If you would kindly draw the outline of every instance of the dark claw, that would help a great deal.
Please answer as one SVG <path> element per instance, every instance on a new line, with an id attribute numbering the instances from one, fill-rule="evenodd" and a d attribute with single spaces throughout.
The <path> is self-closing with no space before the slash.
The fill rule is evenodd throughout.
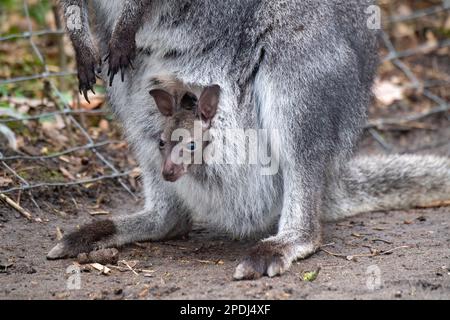
<path id="1" fill-rule="evenodd" d="M 104 59 L 109 61 L 108 75 L 110 82 L 110 86 L 111 86 L 116 75 L 120 72 L 120 77 L 123 83 L 125 80 L 125 74 L 128 67 L 134 68 L 132 62 L 135 56 L 136 46 L 133 39 L 132 43 L 128 33 L 124 34 L 118 34 L 113 37 L 109 45 L 109 49 L 107 57 Z"/>
<path id="2" fill-rule="evenodd" d="M 88 97 L 88 90 L 84 90 L 83 93 L 84 97 L 89 104 L 91 103 Z"/>
<path id="3" fill-rule="evenodd" d="M 77 61 L 78 69 L 79 91 L 80 95 L 82 95 L 88 103 L 91 103 L 88 96 L 88 92 L 91 91 L 95 94 L 93 89 L 96 83 L 97 79 L 97 75 L 96 71 L 98 66 L 101 61 L 95 54 L 86 49 L 86 50 L 80 50 L 76 57 Z"/>

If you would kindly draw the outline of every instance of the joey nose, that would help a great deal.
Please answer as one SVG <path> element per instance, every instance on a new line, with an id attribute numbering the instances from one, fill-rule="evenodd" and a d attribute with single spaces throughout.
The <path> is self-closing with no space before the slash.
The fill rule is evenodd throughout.
<path id="1" fill-rule="evenodd" d="M 164 167 L 163 172 L 162 172 L 164 177 L 166 177 L 173 176 L 175 171 L 173 167 Z"/>
<path id="2" fill-rule="evenodd" d="M 164 179 L 167 181 L 168 181 L 172 182 L 176 180 L 176 168 L 175 164 L 170 161 L 167 161 L 164 165 L 162 174 Z"/>
<path id="3" fill-rule="evenodd" d="M 173 176 L 175 172 L 174 168 L 168 168 L 164 170 L 163 173 L 164 177 L 169 177 Z"/>

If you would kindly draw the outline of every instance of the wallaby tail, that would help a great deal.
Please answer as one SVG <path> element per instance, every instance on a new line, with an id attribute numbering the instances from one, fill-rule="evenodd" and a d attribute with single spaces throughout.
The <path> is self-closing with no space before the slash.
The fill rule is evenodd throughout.
<path id="1" fill-rule="evenodd" d="M 326 192 L 324 220 L 332 221 L 366 212 L 406 209 L 418 207 L 426 207 L 439 202 L 450 202 L 450 159 L 436 156 L 402 155 L 395 156 L 380 156 L 360 157 L 352 159 L 341 173 L 341 177 L 329 185 L 330 189 Z"/>

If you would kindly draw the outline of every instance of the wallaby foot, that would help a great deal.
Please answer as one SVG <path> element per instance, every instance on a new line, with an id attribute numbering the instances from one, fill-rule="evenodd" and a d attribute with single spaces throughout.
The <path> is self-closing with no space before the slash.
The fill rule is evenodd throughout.
<path id="1" fill-rule="evenodd" d="M 155 217 L 161 217 L 156 215 L 151 211 L 145 211 L 129 216 L 118 217 L 113 220 L 102 220 L 93 222 L 83 226 L 80 229 L 66 235 L 47 255 L 47 259 L 52 260 L 70 258 L 76 257 L 79 253 L 88 253 L 95 250 L 121 246 L 127 244 L 142 241 L 157 241 L 175 238 L 188 235 L 192 227 L 192 222 L 189 216 L 175 212 L 165 215 L 165 221 L 161 222 L 156 222 Z"/>
<path id="2" fill-rule="evenodd" d="M 106 245 L 107 240 L 114 236 L 117 231 L 113 221 L 109 220 L 102 220 L 93 222 L 82 227 L 78 230 L 65 236 L 48 254 L 47 257 L 50 260 L 69 258 L 75 257 L 81 253 L 88 253 L 94 250 L 99 249 Z"/>
<path id="3" fill-rule="evenodd" d="M 234 280 L 255 280 L 264 276 L 273 277 L 279 276 L 286 272 L 294 261 L 298 259 L 305 258 L 315 253 L 319 246 L 312 242 L 310 243 L 303 243 L 287 242 L 278 236 L 260 242 L 256 247 L 252 249 L 249 255 L 238 266 L 234 274 Z"/>

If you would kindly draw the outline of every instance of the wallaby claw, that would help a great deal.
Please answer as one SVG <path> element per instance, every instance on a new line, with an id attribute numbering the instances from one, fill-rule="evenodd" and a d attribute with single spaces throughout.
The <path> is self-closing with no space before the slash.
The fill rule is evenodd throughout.
<path id="1" fill-rule="evenodd" d="M 66 251 L 65 247 L 63 243 L 60 243 L 53 247 L 47 255 L 47 259 L 50 260 L 52 260 L 63 259 L 67 257 Z"/>
<path id="2" fill-rule="evenodd" d="M 272 278 L 278 276 L 282 275 L 288 268 L 282 257 L 277 255 L 263 255 L 259 256 L 251 256 L 247 258 L 241 263 L 237 267 L 233 276 L 234 280 L 255 280 L 259 279 L 265 275 Z"/>
<path id="3" fill-rule="evenodd" d="M 128 67 L 134 68 L 132 62 L 136 55 L 136 44 L 134 39 L 131 39 L 127 36 L 119 36 L 118 39 L 114 36 L 109 45 L 109 53 L 104 60 L 109 62 L 108 74 L 110 87 L 112 86 L 115 75 L 120 72 L 122 82 L 126 81 L 125 80 L 125 72 Z"/>
<path id="4" fill-rule="evenodd" d="M 84 53 L 79 57 L 77 57 L 79 87 L 80 95 L 81 93 L 89 104 L 90 102 L 88 96 L 88 92 L 91 91 L 95 94 L 94 89 L 98 76 L 97 72 L 101 66 L 101 59 L 97 59 L 97 57 L 93 54 Z"/>

